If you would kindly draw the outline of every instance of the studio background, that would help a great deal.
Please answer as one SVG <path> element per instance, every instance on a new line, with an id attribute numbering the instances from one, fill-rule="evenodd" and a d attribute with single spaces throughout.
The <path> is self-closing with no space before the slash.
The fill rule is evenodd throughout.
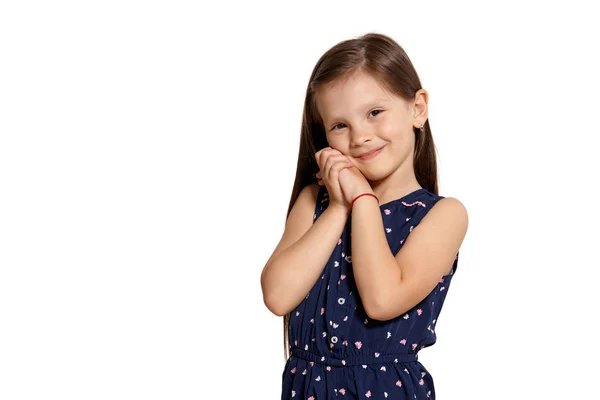
<path id="1" fill-rule="evenodd" d="M 284 361 L 282 319 L 271 314 L 261 301 L 260 272 L 282 234 L 296 166 L 302 108 L 308 78 L 318 58 L 337 42 L 372 31 L 389 35 L 405 49 L 429 94 L 429 121 L 437 149 L 440 195 L 458 198 L 469 211 L 469 228 L 460 251 L 459 264 L 437 326 L 437 344 L 419 353 L 419 359 L 432 374 L 439 399 L 548 399 L 593 397 L 598 347 L 594 318 L 597 313 L 598 255 L 598 71 L 596 18 L 587 2 L 505 2 L 495 5 L 472 2 L 294 2 L 195 2 L 167 1 L 41 2 L 2 2 L 0 14 L 0 399 L 279 399 Z"/>

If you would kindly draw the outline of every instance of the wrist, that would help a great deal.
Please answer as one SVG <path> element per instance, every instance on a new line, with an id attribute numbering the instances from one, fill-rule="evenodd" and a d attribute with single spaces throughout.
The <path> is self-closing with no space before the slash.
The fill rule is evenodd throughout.
<path id="1" fill-rule="evenodd" d="M 359 193 L 355 195 L 352 199 L 350 208 L 352 209 L 356 201 L 368 197 L 374 199 L 377 203 L 379 206 L 379 200 L 377 196 L 371 191 L 367 191 L 365 192 Z"/>
<path id="2" fill-rule="evenodd" d="M 335 202 L 331 202 L 325 211 L 329 210 L 333 213 L 341 215 L 348 217 L 350 213 L 350 207 Z"/>

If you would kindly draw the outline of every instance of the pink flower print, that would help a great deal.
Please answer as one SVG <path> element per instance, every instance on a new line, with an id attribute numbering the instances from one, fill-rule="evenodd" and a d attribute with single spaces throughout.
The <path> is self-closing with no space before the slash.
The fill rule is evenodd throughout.
<path id="1" fill-rule="evenodd" d="M 344 280 L 346 277 L 347 276 L 342 274 L 340 277 L 341 280 Z"/>
<path id="2" fill-rule="evenodd" d="M 403 339 L 399 342 L 404 345 L 406 344 L 406 339 Z"/>
<path id="3" fill-rule="evenodd" d="M 422 313 L 423 312 L 422 309 L 417 309 L 417 314 L 420 316 Z"/>
<path id="4" fill-rule="evenodd" d="M 417 344 L 415 343 L 413 344 L 412 345 L 412 349 L 415 350 L 417 346 Z"/>
<path id="5" fill-rule="evenodd" d="M 439 283 L 443 283 L 444 281 L 444 280 L 442 277 L 439 281 Z"/>
<path id="6" fill-rule="evenodd" d="M 307 400 L 315 400 L 314 396 L 310 396 L 310 398 L 309 396 Z"/>
<path id="7" fill-rule="evenodd" d="M 314 366 L 314 362 L 312 361 L 310 361 L 310 366 L 313 367 Z"/>
<path id="8" fill-rule="evenodd" d="M 401 387 L 402 387 L 402 383 L 399 379 L 396 383 L 396 386 Z"/>
<path id="9" fill-rule="evenodd" d="M 325 308 L 321 308 L 321 310 L 320 314 L 323 315 L 325 311 Z"/>
<path id="10" fill-rule="evenodd" d="M 371 397 L 371 393 L 369 389 L 365 394 L 366 397 L 369 398 Z"/>
<path id="11" fill-rule="evenodd" d="M 424 381 L 422 378 L 419 382 L 419 383 L 421 386 L 424 385 Z"/>
<path id="12" fill-rule="evenodd" d="M 345 390 L 346 389 L 342 388 L 338 390 L 340 391 L 339 392 L 343 395 L 345 395 Z"/>
<path id="13" fill-rule="evenodd" d="M 362 345 L 363 344 L 359 341 L 358 341 L 354 343 L 357 348 L 360 349 L 361 349 Z"/>
<path id="14" fill-rule="evenodd" d="M 332 343 L 330 343 L 330 348 L 333 348 L 334 346 L 334 344 Z"/>
<path id="15" fill-rule="evenodd" d="M 294 373 L 296 372 L 296 367 L 295 367 L 289 372 Z"/>
<path id="16" fill-rule="evenodd" d="M 326 369 L 327 371 L 331 371 L 331 366 L 327 366 Z"/>
<path id="17" fill-rule="evenodd" d="M 385 209 L 384 211 L 385 215 L 390 215 L 391 213 L 392 212 L 388 209 Z"/>
<path id="18" fill-rule="evenodd" d="M 316 338 L 312 338 L 312 342 L 315 342 L 316 340 Z"/>
<path id="19" fill-rule="evenodd" d="M 340 237 L 338 240 L 338 244 L 339 246 L 342 242 L 342 240 Z"/>
<path id="20" fill-rule="evenodd" d="M 343 345 L 348 346 L 348 344 L 347 340 L 344 340 L 342 343 Z"/>
<path id="21" fill-rule="evenodd" d="M 404 244 L 403 243 L 404 240 L 401 240 L 400 243 L 400 244 Z"/>
<path id="22" fill-rule="evenodd" d="M 298 346 L 298 340 L 295 340 L 294 342 L 295 346 Z"/>

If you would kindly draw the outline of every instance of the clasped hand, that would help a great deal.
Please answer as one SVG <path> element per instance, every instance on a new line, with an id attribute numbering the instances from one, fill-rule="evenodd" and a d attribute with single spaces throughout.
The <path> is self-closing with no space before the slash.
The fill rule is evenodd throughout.
<path id="1" fill-rule="evenodd" d="M 319 172 L 315 175 L 319 180 L 319 185 L 325 185 L 329 194 L 330 204 L 335 204 L 343 207 L 349 210 L 353 199 L 360 194 L 365 193 L 373 193 L 371 186 L 359 169 L 355 167 L 351 160 L 339 151 L 330 147 L 327 147 L 315 153 L 316 161 L 319 167 Z"/>

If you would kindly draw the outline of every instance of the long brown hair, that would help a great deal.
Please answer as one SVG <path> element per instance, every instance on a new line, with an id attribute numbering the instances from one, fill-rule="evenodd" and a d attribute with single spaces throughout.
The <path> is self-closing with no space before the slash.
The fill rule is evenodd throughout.
<path id="1" fill-rule="evenodd" d="M 328 146 L 322 120 L 316 107 L 315 98 L 316 91 L 337 79 L 360 69 L 374 76 L 389 91 L 409 101 L 414 100 L 416 92 L 421 88 L 421 83 L 412 63 L 401 46 L 388 36 L 377 33 L 369 33 L 359 37 L 343 41 L 335 45 L 322 55 L 315 66 L 309 80 L 304 105 L 299 152 L 295 180 L 286 217 L 286 221 L 302 189 L 306 186 L 317 181 L 314 175 L 319 170 L 314 154 L 319 150 Z M 416 133 L 413 165 L 416 178 L 420 185 L 434 194 L 438 194 L 437 167 L 435 148 L 431 132 L 429 120 L 424 123 L 424 132 Z M 289 314 L 284 316 L 284 354 L 287 361 L 290 349 L 288 334 Z"/>

